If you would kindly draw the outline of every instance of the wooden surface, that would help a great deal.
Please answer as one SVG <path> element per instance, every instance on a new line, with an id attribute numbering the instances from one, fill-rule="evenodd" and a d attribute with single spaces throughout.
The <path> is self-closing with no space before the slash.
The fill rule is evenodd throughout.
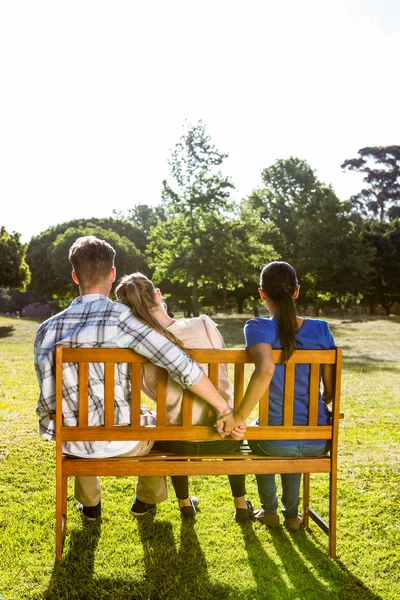
<path id="1" fill-rule="evenodd" d="M 310 517 L 329 537 L 329 555 L 336 557 L 336 511 L 338 431 L 340 414 L 340 393 L 342 361 L 341 349 L 331 350 L 303 350 L 295 352 L 285 366 L 285 384 L 283 408 L 283 426 L 268 426 L 269 401 L 267 388 L 259 404 L 260 426 L 247 426 L 246 436 L 247 440 L 294 440 L 300 443 L 304 440 L 331 440 L 330 456 L 318 457 L 265 457 L 252 454 L 248 447 L 240 452 L 223 455 L 177 455 L 153 451 L 144 457 L 97 459 L 82 459 L 68 457 L 62 454 L 63 441 L 187 440 L 192 441 L 221 440 L 214 427 L 205 425 L 192 425 L 193 395 L 186 389 L 183 396 L 182 425 L 166 426 L 167 414 L 167 371 L 158 367 L 157 400 L 157 425 L 152 427 L 140 427 L 141 383 L 141 369 L 147 359 L 131 350 L 116 348 L 64 348 L 58 345 L 56 354 L 56 559 L 62 557 L 62 541 L 65 534 L 67 505 L 67 476 L 210 475 L 280 473 L 304 473 L 304 518 L 306 526 Z M 209 377 L 216 386 L 218 382 L 219 364 L 233 365 L 234 407 L 239 407 L 244 395 L 245 365 L 253 362 L 249 353 L 241 349 L 210 350 L 197 349 L 188 351 L 200 364 L 208 364 Z M 114 426 L 114 376 L 116 363 L 130 363 L 132 376 L 131 391 L 131 418 L 128 426 Z M 78 363 L 79 382 L 77 395 L 78 423 L 76 427 L 64 427 L 62 420 L 62 367 L 65 362 Z M 104 364 L 105 383 L 104 388 L 104 427 L 88 427 L 89 365 L 92 361 Z M 293 425 L 295 364 L 310 364 L 310 396 L 308 425 Z M 318 405 L 320 369 L 323 364 L 334 365 L 332 382 L 334 393 L 330 425 L 318 426 Z M 310 473 L 329 473 L 329 524 L 309 506 L 310 494 Z M 274 362 L 280 362 L 281 352 L 273 350 Z M 213 411 L 209 409 L 209 419 L 213 422 Z"/>

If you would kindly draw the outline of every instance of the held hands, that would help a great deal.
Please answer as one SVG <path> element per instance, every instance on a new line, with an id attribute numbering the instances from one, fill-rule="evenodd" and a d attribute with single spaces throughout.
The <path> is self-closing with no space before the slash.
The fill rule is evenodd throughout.
<path id="1" fill-rule="evenodd" d="M 243 439 L 245 434 L 246 428 L 246 420 L 242 417 L 238 415 L 234 409 L 228 408 L 223 413 L 219 415 L 216 422 L 214 426 L 217 430 L 221 437 L 224 438 L 230 435 L 237 440 Z"/>

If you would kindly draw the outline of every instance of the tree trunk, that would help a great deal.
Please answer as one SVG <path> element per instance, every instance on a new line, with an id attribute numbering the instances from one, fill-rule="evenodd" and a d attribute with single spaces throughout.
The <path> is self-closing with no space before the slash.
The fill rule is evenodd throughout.
<path id="1" fill-rule="evenodd" d="M 226 285 L 226 280 L 224 280 L 223 283 L 223 310 L 224 314 L 227 314 L 228 312 L 228 301 Z"/>
<path id="2" fill-rule="evenodd" d="M 390 312 L 393 305 L 393 302 L 381 302 L 383 309 L 384 307 L 385 314 L 386 316 L 390 316 Z"/>
<path id="3" fill-rule="evenodd" d="M 198 318 L 199 314 L 199 307 L 198 286 L 198 282 L 197 278 L 194 278 L 193 287 L 193 316 Z"/>
<path id="4" fill-rule="evenodd" d="M 237 298 L 237 310 L 238 314 L 243 314 L 244 310 L 244 299 L 240 298 Z"/>
<path id="5" fill-rule="evenodd" d="M 369 312 L 371 316 L 377 315 L 376 314 L 377 301 L 375 298 L 371 297 L 369 299 L 368 297 Z"/>
<path id="6" fill-rule="evenodd" d="M 258 300 L 255 300 L 253 303 L 253 309 L 254 317 L 259 317 L 259 305 Z"/>

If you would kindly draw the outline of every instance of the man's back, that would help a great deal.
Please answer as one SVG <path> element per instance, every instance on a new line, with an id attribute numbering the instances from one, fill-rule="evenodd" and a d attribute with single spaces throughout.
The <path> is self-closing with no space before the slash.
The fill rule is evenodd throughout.
<path id="1" fill-rule="evenodd" d="M 186 361 L 181 351 L 165 338 L 156 333 L 135 318 L 127 306 L 110 300 L 107 296 L 100 294 L 88 294 L 76 298 L 69 308 L 49 319 L 40 326 L 37 332 L 35 342 L 35 367 L 40 386 L 40 394 L 36 411 L 39 417 L 39 428 L 41 435 L 49 439 L 54 439 L 54 423 L 49 416 L 55 409 L 54 346 L 59 343 L 74 347 L 129 347 L 172 371 L 177 379 L 187 384 L 197 380 L 203 374 L 198 366 L 188 357 Z M 115 422 L 119 425 L 128 425 L 130 417 L 129 393 L 130 389 L 128 366 L 123 364 L 118 366 L 115 378 Z M 90 365 L 90 392 L 89 425 L 98 425 L 103 423 L 104 372 L 101 365 Z M 64 376 L 65 385 L 63 414 L 66 425 L 75 425 L 77 421 L 77 379 L 76 366 L 71 364 L 65 369 Z M 64 449 L 71 454 L 92 455 L 105 452 L 111 457 L 113 450 L 107 447 L 107 443 L 90 442 L 77 442 Z M 117 448 L 116 452 L 121 453 L 121 448 Z"/>

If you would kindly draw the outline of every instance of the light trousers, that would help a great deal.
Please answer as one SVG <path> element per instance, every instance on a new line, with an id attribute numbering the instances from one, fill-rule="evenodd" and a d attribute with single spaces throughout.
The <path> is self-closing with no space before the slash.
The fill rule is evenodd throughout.
<path id="1" fill-rule="evenodd" d="M 136 489 L 136 494 L 143 502 L 152 503 L 158 503 L 167 499 L 168 495 L 166 478 L 155 476 L 153 477 L 140 477 L 137 482 Z M 76 500 L 85 506 L 95 506 L 100 502 L 102 494 L 99 477 L 80 477 L 75 477 L 74 494 Z M 138 456 L 138 447 L 133 450 L 120 455 L 121 456 Z"/>

